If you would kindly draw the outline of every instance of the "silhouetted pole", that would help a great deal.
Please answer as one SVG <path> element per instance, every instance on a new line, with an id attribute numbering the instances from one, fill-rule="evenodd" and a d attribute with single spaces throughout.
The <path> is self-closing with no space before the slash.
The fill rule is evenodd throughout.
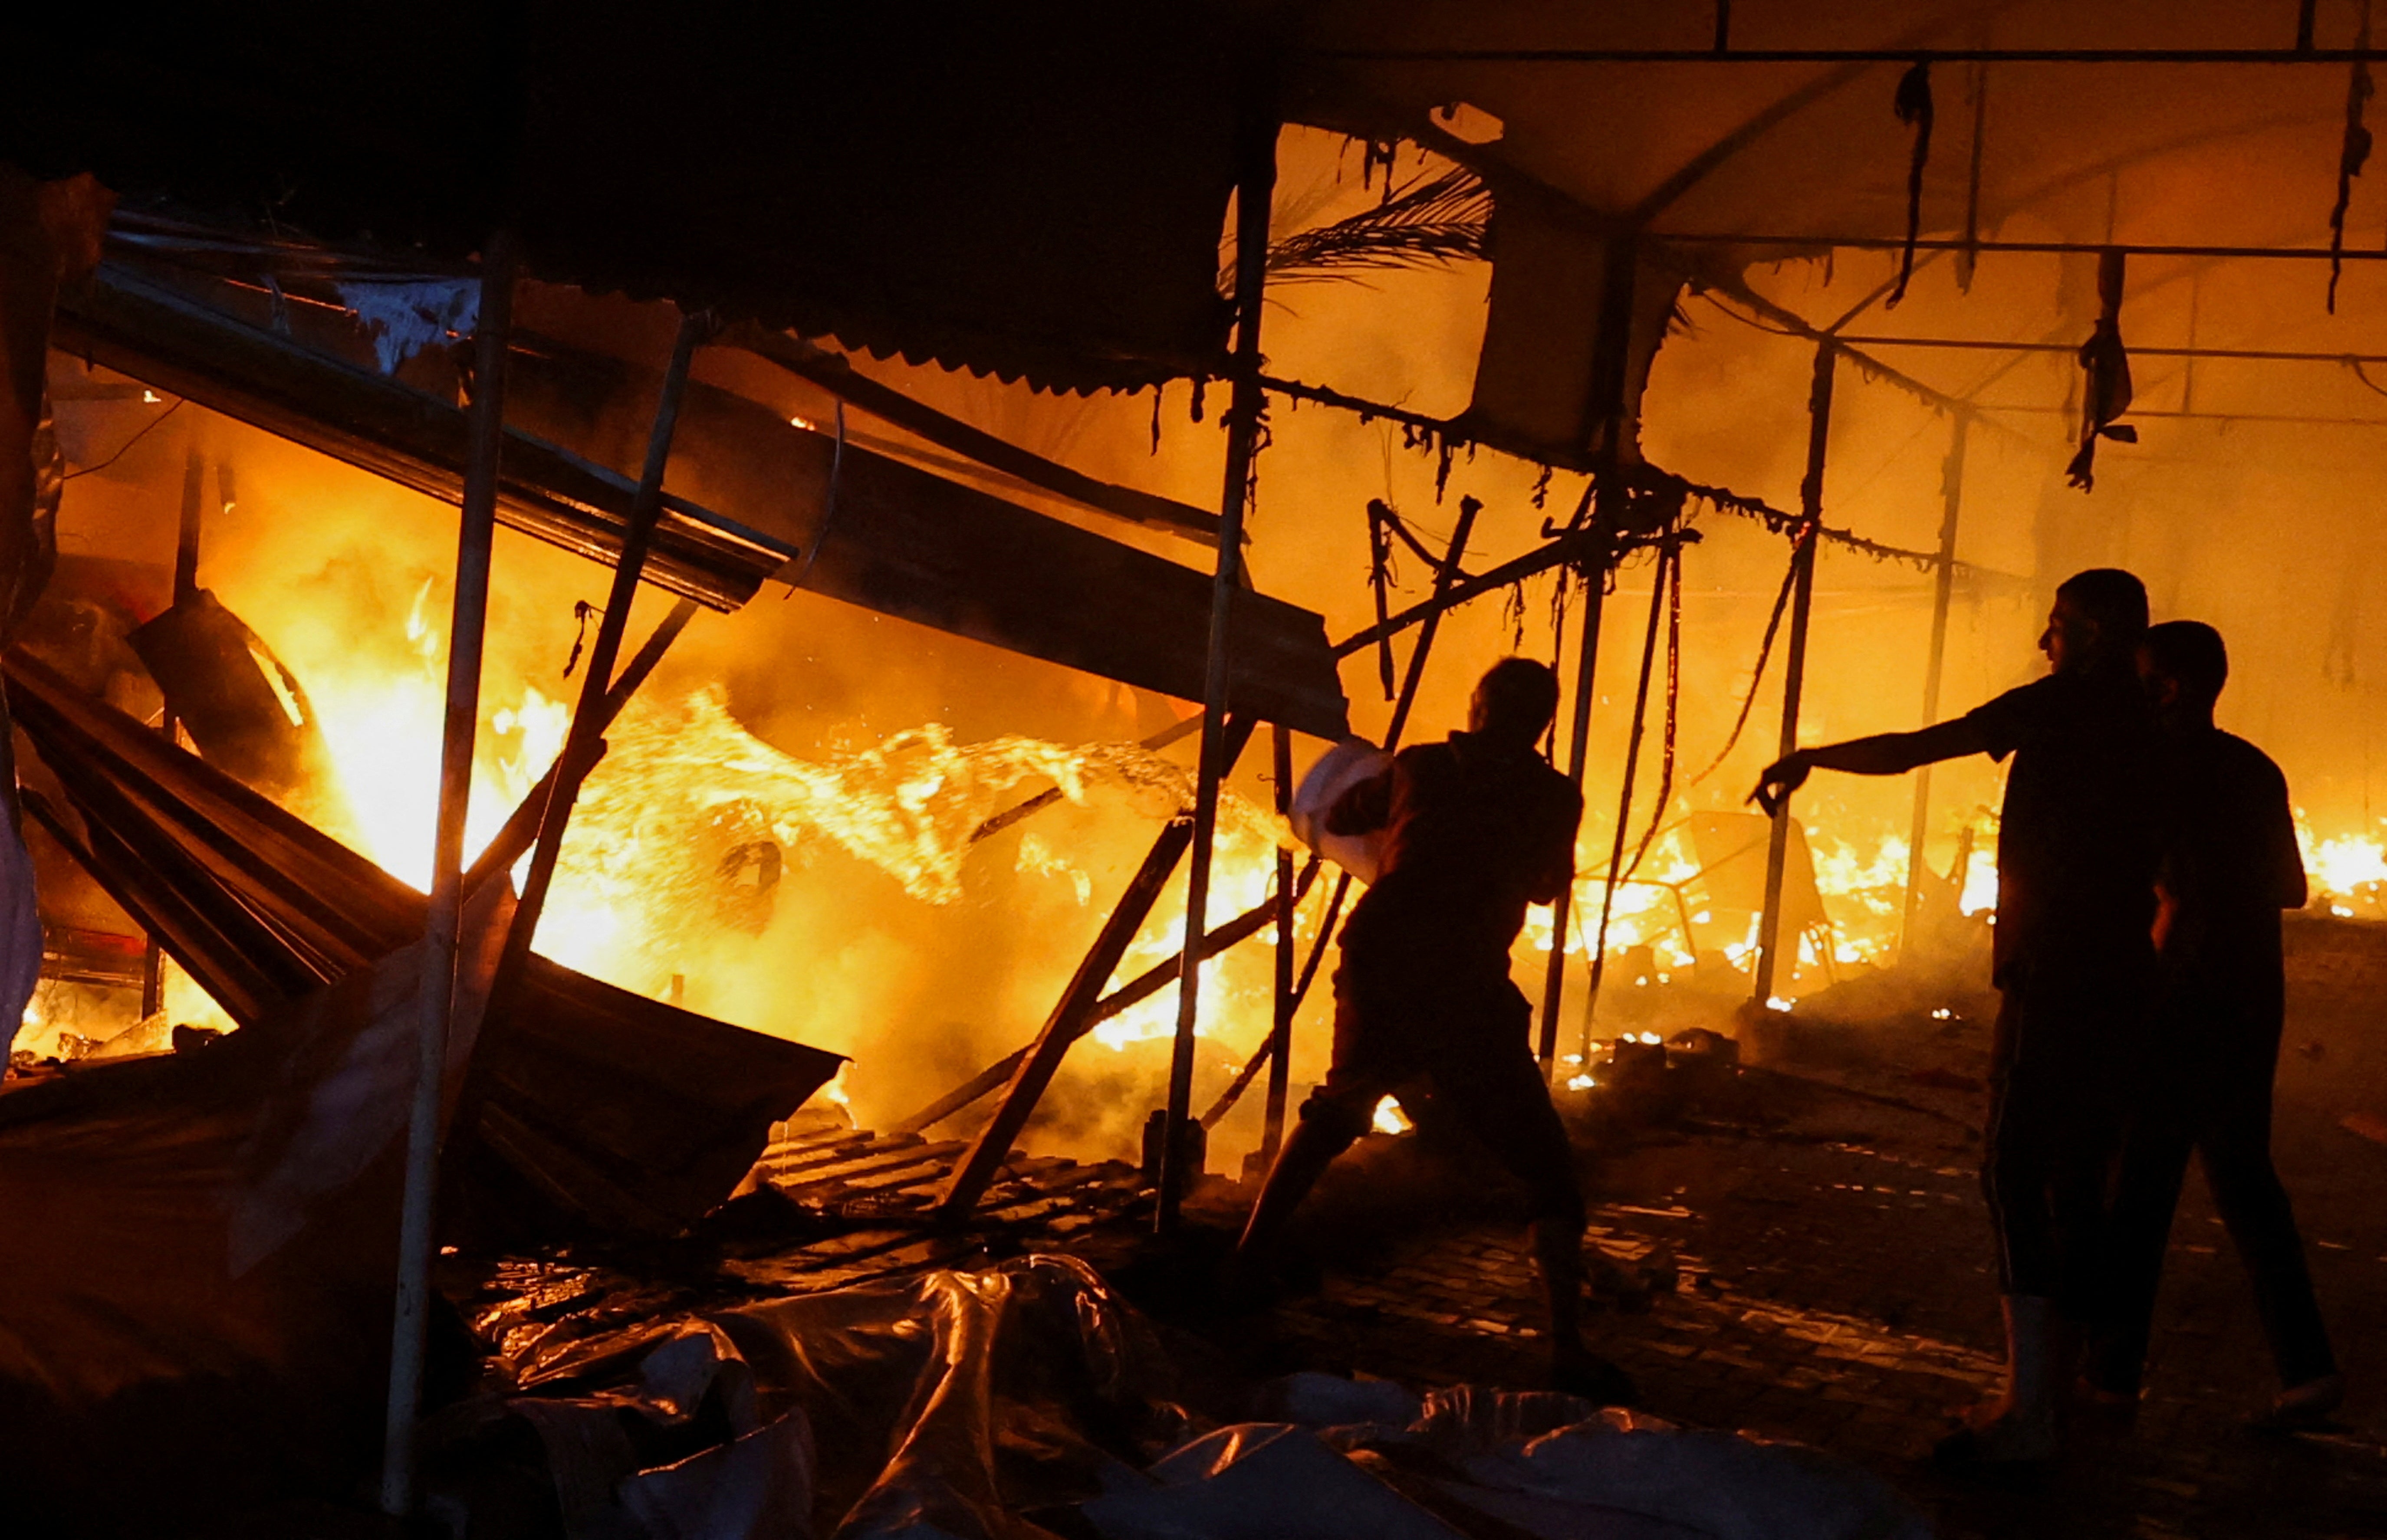
<path id="1" fill-rule="evenodd" d="M 1810 399 L 1811 429 L 1806 470 L 1801 486 L 1801 521 L 1794 537 L 1794 581 L 1779 751 L 1784 756 L 1795 751 L 1823 499 L 1823 493 L 1837 349 L 1827 342 L 1817 347 Z M 1774 812 L 1769 839 L 1763 909 L 1761 917 L 1753 996 L 1761 1006 L 1773 997 L 1790 820 L 1787 799 Z"/>
<path id="2" fill-rule="evenodd" d="M 206 461 L 196 444 L 188 449 L 180 513 L 170 602 L 179 608 L 197 592 L 196 574 L 203 524 L 203 498 Z M 141 1015 L 145 1021 L 162 1009 L 163 955 L 155 935 L 151 935 L 145 948 Z M 179 743 L 179 720 L 170 701 L 163 707 L 160 730 L 169 743 Z"/>
<path id="3" fill-rule="evenodd" d="M 1291 1036 L 1295 1008 L 1295 865 L 1292 852 L 1281 845 L 1277 851 L 1275 886 L 1277 897 L 1272 1024 L 1268 1045 L 1270 1056 L 1265 1097 L 1260 1164 L 1264 1169 L 1271 1166 L 1282 1142 L 1289 1096 Z M 1290 730 L 1280 724 L 1270 726 L 1276 808 L 1281 817 L 1290 814 L 1293 784 Z"/>
<path id="4" fill-rule="evenodd" d="M 1920 725 L 1929 726 L 1938 721 L 1961 504 L 1970 414 L 1959 411 L 1952 416 L 1951 443 L 1943 465 L 1943 510 L 1935 570 L 1934 602 Z M 1932 770 L 1926 764 L 1915 775 L 1901 951 L 1902 955 L 1913 939 L 1927 833 Z"/>
<path id="5" fill-rule="evenodd" d="M 598 631 L 587 656 L 580 698 L 553 771 L 524 879 L 491 988 L 489 1010 L 497 1011 L 517 985 L 530 952 L 559 860 L 561 845 L 583 782 L 601 755 L 600 737 L 610 720 L 606 701 L 639 582 L 662 512 L 663 486 L 693 355 L 714 330 L 709 316 L 683 316 L 662 383 L 647 450 Z"/>
<path id="6" fill-rule="evenodd" d="M 1220 780 L 1227 767 L 1225 731 L 1231 674 L 1230 645 L 1251 476 L 1265 398 L 1260 381 L 1259 337 L 1278 128 L 1271 91 L 1250 63 L 1238 115 L 1237 252 L 1234 289 L 1236 336 L 1217 562 L 1214 575 L 1202 733 L 1188 872 L 1182 971 L 1173 1043 L 1155 1224 L 1162 1232 L 1172 1229 L 1191 1175 L 1183 1168 L 1191 1100 L 1206 913 Z"/>
<path id="7" fill-rule="evenodd" d="M 1596 562 L 1588 561 L 1583 566 L 1585 592 L 1569 747 L 1568 776 L 1579 792 L 1586 774 L 1588 739 L 1604 596 L 1607 558 L 1604 551 Z M 1552 908 L 1552 944 L 1547 966 L 1537 1053 L 1546 1079 L 1554 1066 L 1566 967 L 1565 940 L 1571 920 L 1572 883 L 1561 890 Z"/>
<path id="8" fill-rule="evenodd" d="M 439 799 L 420 1001 L 416 1074 L 409 1122 L 381 1494 L 384 1512 L 399 1518 L 410 1514 L 415 1503 L 416 1434 L 423 1362 L 440 1103 L 458 958 L 464 835 L 478 714 L 503 419 L 503 391 L 515 265 L 514 238 L 502 231 L 490 239 L 482 265 L 468 461 L 462 493 L 447 684 Z"/>

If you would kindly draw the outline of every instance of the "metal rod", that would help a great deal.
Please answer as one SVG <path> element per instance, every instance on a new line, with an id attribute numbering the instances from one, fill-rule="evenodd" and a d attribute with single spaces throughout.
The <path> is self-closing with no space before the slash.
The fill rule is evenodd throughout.
<path id="1" fill-rule="evenodd" d="M 2132 344 L 2128 350 L 2132 359 L 2155 358 L 2347 364 L 2387 364 L 2387 354 L 2189 347 L 2150 347 Z M 1838 339 L 1850 346 L 1876 347 L 1900 347 L 2075 356 L 2079 350 L 2075 343 L 2013 341 L 1981 338 L 1911 337 L 1877 335 L 1850 335 Z"/>
<path id="2" fill-rule="evenodd" d="M 2326 247 L 2000 240 L 1969 240 L 1960 237 L 1922 237 L 1913 244 L 1917 250 L 2017 254 L 2096 254 L 2117 248 L 2133 257 L 2248 259 L 2330 260 L 2335 255 L 2346 260 L 2387 260 L 2387 249 L 2347 247 L 2336 254 Z M 1720 245 L 1899 251 L 1907 245 L 1903 237 L 1834 234 L 1795 234 L 1677 231 L 1650 233 L 1648 238 L 1660 246 Z"/>
<path id="3" fill-rule="evenodd" d="M 1191 1174 L 1183 1169 L 1199 1008 L 1201 944 L 1205 933 L 1220 782 L 1225 773 L 1225 718 L 1229 695 L 1232 606 L 1237 589 L 1252 471 L 1265 403 L 1259 347 L 1270 201 L 1276 178 L 1277 121 L 1269 95 L 1256 75 L 1248 80 L 1239 116 L 1235 351 L 1207 653 L 1204 722 L 1189 861 L 1183 949 L 1190 961 L 1180 985 L 1155 1219 L 1158 1231 L 1172 1231 Z"/>
<path id="4" fill-rule="evenodd" d="M 1598 560 L 1584 562 L 1585 590 L 1571 723 L 1568 775 L 1579 794 L 1587 770 L 1588 739 L 1609 557 L 1603 552 Z M 1552 945 L 1546 971 L 1537 1053 L 1546 1079 L 1555 1066 L 1560 1014 L 1563 1000 L 1567 928 L 1571 917 L 1572 882 L 1561 889 L 1552 910 Z"/>
<path id="5" fill-rule="evenodd" d="M 383 1511 L 402 1518 L 411 1513 L 416 1500 L 416 1434 L 425 1344 L 439 1113 L 458 959 L 463 842 L 478 713 L 503 424 L 503 393 L 516 246 L 512 233 L 499 231 L 487 245 L 481 277 L 468 460 L 462 491 L 446 693 L 439 803 L 421 983 L 416 1071 L 408 1130 L 381 1494 Z"/>
<path id="6" fill-rule="evenodd" d="M 1296 904 L 1293 901 L 1295 867 L 1292 852 L 1280 845 L 1277 853 L 1275 885 L 1277 903 L 1271 1029 L 1268 1043 L 1270 1062 L 1265 1100 L 1260 1160 L 1263 1167 L 1271 1166 L 1282 1142 L 1289 1096 L 1291 1040 L 1296 1002 L 1295 991 Z M 1270 726 L 1276 809 L 1281 818 L 1290 814 L 1293 787 L 1290 731 L 1282 725 Z"/>
<path id="7" fill-rule="evenodd" d="M 1951 439 L 1943 467 L 1943 507 L 1939 543 L 1939 562 L 1934 574 L 1934 601 L 1920 723 L 1927 727 L 1938 720 L 1952 585 L 1952 569 L 1958 532 L 1970 414 L 1960 413 L 1952 419 Z M 1914 787 L 1901 951 L 1904 954 L 1913 944 L 1925 859 L 1931 787 L 1931 768 L 1927 764 L 1918 770 Z"/>
<path id="8" fill-rule="evenodd" d="M 1447 604 L 1447 596 L 1455 585 L 1474 524 L 1483 508 L 1481 502 L 1472 497 L 1462 497 L 1458 518 L 1444 563 L 1437 570 L 1429 604 L 1433 606 L 1424 616 L 1417 641 L 1408 661 L 1400 693 L 1386 733 L 1385 748 L 1388 752 L 1396 750 L 1416 702 L 1422 675 Z"/>
<path id="9" fill-rule="evenodd" d="M 1044 808 L 1055 805 L 1066 799 L 1064 791 L 1057 785 L 988 817 L 970 835 L 968 843 L 975 844 L 991 838 Z M 1156 752 L 1200 730 L 1203 717 L 1197 713 L 1142 740 L 1141 747 L 1148 751 Z"/>
<path id="10" fill-rule="evenodd" d="M 178 605 L 196 596 L 198 587 L 196 575 L 203 524 L 203 495 L 206 461 L 198 448 L 192 447 L 187 453 L 172 583 L 172 602 Z"/>
<path id="11" fill-rule="evenodd" d="M 916 1133 L 959 1112 L 1009 1081 L 1038 1045 L 1033 1042 L 995 1062 L 921 1110 L 890 1126 L 890 1132 Z M 1181 977 L 1181 952 L 1099 999 L 1075 1017 L 1066 1041 L 1073 1041 L 1104 1021 L 1110 1019 L 1156 994 Z M 1205 959 L 1235 945 L 1264 928 L 1278 913 L 1278 900 L 1273 894 L 1256 908 L 1209 932 L 1205 940 Z M 1315 860 L 1294 887 L 1296 904 L 1316 865 Z M 1266 1056 L 1266 1048 L 1252 1063 L 1257 1067 Z"/>
<path id="12" fill-rule="evenodd" d="M 206 461 L 195 445 L 187 451 L 171 589 L 171 603 L 179 608 L 197 594 L 196 574 L 204 518 L 204 486 Z M 164 954 L 155 935 L 146 938 L 144 955 L 141 1016 L 146 1021 L 162 1008 Z M 160 732 L 170 744 L 180 744 L 179 717 L 169 701 L 161 711 Z"/>
<path id="13" fill-rule="evenodd" d="M 614 666 L 662 509 L 663 486 L 693 355 L 713 330 L 709 316 L 688 315 L 682 318 L 661 387 L 641 476 L 599 628 L 586 659 L 581 695 L 541 813 L 537 837 L 490 991 L 491 1010 L 510 992 L 531 949 L 560 855 L 560 848 L 581 785 L 596 763 Z"/>
<path id="14" fill-rule="evenodd" d="M 463 886 L 468 894 L 477 890 L 483 882 L 512 866 L 536 842 L 546 808 L 554 788 L 558 769 L 552 764 L 466 871 Z M 683 597 L 656 626 L 636 655 L 621 671 L 604 698 L 596 732 L 600 735 L 613 724 L 698 611 L 698 601 Z"/>
<path id="15" fill-rule="evenodd" d="M 1818 543 L 1814 536 L 1823 514 L 1823 493 L 1837 348 L 1825 344 L 1816 349 L 1810 404 L 1811 428 L 1806 472 L 1801 486 L 1802 524 L 1793 552 L 1795 574 L 1789 639 L 1786 657 L 1784 702 L 1779 751 L 1786 756 L 1798 747 L 1798 725 Z M 1767 868 L 1755 972 L 1754 998 L 1761 1004 L 1773 998 L 1790 819 L 1787 802 L 1774 812 L 1768 841 Z"/>
<path id="16" fill-rule="evenodd" d="M 1211 513 L 1148 493 L 1099 481 L 986 433 L 853 371 L 846 358 L 751 322 L 741 322 L 727 334 L 724 342 L 756 354 L 868 413 L 985 467 L 1090 509 L 1207 545 L 1216 544 L 1219 520 Z"/>
<path id="17" fill-rule="evenodd" d="M 1642 64 L 1719 64 L 1937 63 L 2139 65 L 2303 65 L 2387 61 L 2387 50 L 2362 48 L 1953 48 L 1727 49 L 1467 48 L 1334 48 L 1311 51 L 1308 57 L 1340 61 L 1394 63 Z"/>
<path id="18" fill-rule="evenodd" d="M 1604 877 L 1599 916 L 1592 946 L 1590 976 L 1583 1016 L 1579 1062 L 1589 1062 L 1594 1016 L 1604 978 L 1606 945 L 1611 921 L 1613 899 L 1622 877 L 1639 758 L 1647 723 L 1647 709 L 1660 627 L 1679 552 L 1679 547 L 1662 548 L 1655 577 L 1623 764 L 1610 856 Z M 1554 945 L 1553 956 L 1562 955 L 1562 947 Z M 1655 815 L 1662 820 L 1662 805 Z"/>

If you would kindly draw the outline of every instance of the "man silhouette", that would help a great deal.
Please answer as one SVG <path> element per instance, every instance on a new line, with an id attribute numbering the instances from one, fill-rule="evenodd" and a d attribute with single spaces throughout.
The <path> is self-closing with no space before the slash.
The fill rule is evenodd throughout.
<path id="1" fill-rule="evenodd" d="M 2001 1463 L 2045 1459 L 2056 1453 L 2058 1395 L 2071 1376 L 2072 1329 L 2093 1319 L 2099 1301 L 2106 1186 L 2127 1114 L 2128 1076 L 2141 1064 L 2154 961 L 2151 939 L 2156 845 L 2149 802 L 2153 745 L 2152 714 L 2134 665 L 2148 613 L 2143 585 L 2117 568 L 2078 573 L 2060 586 L 2040 643 L 2052 672 L 1947 724 L 1796 751 L 1766 770 L 1753 796 L 1770 814 L 1817 768 L 1882 776 L 1974 753 L 2012 757 L 1999 835 L 1993 980 L 2002 992 L 1981 1178 L 1995 1231 L 2007 1344 L 2007 1380 L 2002 1395 L 1975 1409 L 1939 1449 L 1942 1459 Z"/>
<path id="2" fill-rule="evenodd" d="M 1556 711 L 1558 682 L 1545 664 L 1509 657 L 1485 673 L 1471 697 L 1468 730 L 1402 751 L 1385 771 L 1347 789 L 1327 815 L 1330 833 L 1384 835 L 1379 875 L 1341 930 L 1332 1064 L 1327 1079 L 1306 1101 L 1252 1210 L 1236 1256 L 1241 1269 L 1264 1268 L 1298 1205 L 1332 1161 L 1365 1132 L 1383 1096 L 1423 1083 L 1438 1116 L 1473 1135 L 1528 1192 L 1534 1209 L 1534 1253 L 1547 1292 L 1554 1386 L 1611 1404 L 1632 1398 L 1630 1380 L 1585 1348 L 1581 1334 L 1585 1216 L 1569 1142 L 1528 1041 L 1531 1009 L 1509 978 L 1509 953 L 1530 904 L 1552 903 L 1570 882 L 1582 797 L 1535 747 Z"/>
<path id="3" fill-rule="evenodd" d="M 2272 1096 L 2284 1014 L 2280 915 L 2307 898 L 2285 779 L 2275 764 L 2256 747 L 2215 726 L 2214 709 L 2229 673 L 2224 639 L 2210 625 L 2182 620 L 2150 629 L 2139 663 L 2161 725 L 2158 1032 L 2126 1141 L 2110 1229 L 2112 1301 L 2096 1338 L 2088 1374 L 2094 1392 L 2115 1401 L 2136 1401 L 2167 1238 L 2191 1150 L 2199 1155 L 2213 1200 L 2243 1263 L 2283 1388 L 2266 1420 L 2281 1426 L 2311 1425 L 2337 1408 L 2344 1388 L 2317 1303 L 2291 1205 L 2269 1157 Z"/>

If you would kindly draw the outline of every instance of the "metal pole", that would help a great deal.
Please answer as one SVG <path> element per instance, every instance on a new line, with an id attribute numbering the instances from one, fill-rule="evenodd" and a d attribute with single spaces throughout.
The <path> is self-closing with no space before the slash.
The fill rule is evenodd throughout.
<path id="1" fill-rule="evenodd" d="M 1810 400 L 1811 430 L 1806 471 L 1801 486 L 1801 523 L 1795 536 L 1794 559 L 1795 572 L 1779 752 L 1787 756 L 1798 748 L 1798 722 L 1812 600 L 1818 530 L 1823 511 L 1823 489 L 1837 348 L 1827 342 L 1817 347 Z M 1787 802 L 1774 813 L 1768 845 L 1768 862 L 1755 974 L 1754 998 L 1761 1005 L 1773 997 L 1790 818 Z"/>
<path id="2" fill-rule="evenodd" d="M 1586 586 L 1571 726 L 1568 776 L 1579 793 L 1584 784 L 1587 766 L 1587 747 L 1609 556 L 1603 550 L 1595 561 L 1586 561 L 1580 569 Z M 1554 1066 L 1566 966 L 1564 942 L 1570 923 L 1572 891 L 1572 882 L 1559 894 L 1552 910 L 1552 945 L 1547 967 L 1537 1056 L 1547 1078 Z"/>
<path id="3" fill-rule="evenodd" d="M 503 389 L 515 264 L 514 238 L 501 230 L 483 256 L 469 461 L 462 494 L 447 685 L 439 805 L 422 978 L 415 1082 L 409 1124 L 381 1493 L 384 1512 L 404 1518 L 416 1505 L 416 1433 L 425 1341 L 439 1109 L 457 966 L 464 831 L 477 720 L 502 432 Z"/>
<path id="4" fill-rule="evenodd" d="M 1260 381 L 1259 335 L 1278 130 L 1271 96 L 1257 78 L 1248 81 L 1239 120 L 1234 372 L 1208 642 L 1204 718 L 1188 874 L 1183 977 L 1181 980 L 1155 1223 L 1159 1231 L 1172 1231 L 1190 1174 L 1183 1169 L 1183 1146 L 1189 1123 L 1200 978 L 1220 776 L 1224 771 L 1232 604 L 1237 588 L 1251 471 L 1265 399 Z"/>
<path id="5" fill-rule="evenodd" d="M 1934 601 L 1921 720 L 1926 727 L 1937 721 L 1943 676 L 1944 650 L 1951 606 L 1953 570 L 1970 414 L 1961 412 L 1952 417 L 1951 443 L 1943 465 L 1943 511 L 1934 577 Z M 1902 954 L 1913 940 L 1918 905 L 1920 878 L 1924 873 L 1932 771 L 1927 764 L 1917 772 L 1914 789 L 1901 949 Z"/>
<path id="6" fill-rule="evenodd" d="M 1622 776 L 1618 811 L 1594 940 L 1580 1042 L 1580 1062 L 1588 1062 L 1592 1044 L 1593 1020 L 1604 978 L 1606 944 L 1610 926 L 1613 900 L 1623 873 L 1624 853 L 1647 714 L 1647 707 L 1660 624 L 1667 602 L 1669 582 L 1676 581 L 1675 565 L 1679 561 L 1679 545 L 1671 541 L 1661 548 Z M 1664 816 L 1663 805 L 1653 812 L 1653 826 Z M 1562 955 L 1561 950 L 1554 946 L 1553 956 Z"/>
<path id="7" fill-rule="evenodd" d="M 529 952 L 559 859 L 561 843 L 582 782 L 596 763 L 599 738 L 611 717 L 605 707 L 616 661 L 662 508 L 663 484 L 693 354 L 714 329 L 708 316 L 684 316 L 663 379 L 646 457 L 597 634 L 586 660 L 581 693 L 539 821 L 538 834 L 492 986 L 491 1007 L 516 981 Z"/>
<path id="8" fill-rule="evenodd" d="M 187 453 L 171 589 L 171 603 L 179 608 L 197 592 L 196 573 L 203 522 L 203 496 L 206 462 L 200 450 L 194 445 Z M 141 1015 L 145 1021 L 162 1009 L 163 955 L 155 935 L 149 937 L 145 949 Z M 169 701 L 162 710 L 160 731 L 170 744 L 179 744 L 179 719 Z"/>
<path id="9" fill-rule="evenodd" d="M 1274 963 L 1274 995 L 1270 1050 L 1260 1157 L 1263 1168 L 1272 1165 L 1282 1138 L 1290 1085 L 1289 1063 L 1295 1006 L 1295 865 L 1292 852 L 1281 846 L 1277 853 L 1275 888 L 1278 896 Z M 1282 817 L 1290 811 L 1293 785 L 1290 730 L 1279 723 L 1270 726 L 1276 809 Z"/>

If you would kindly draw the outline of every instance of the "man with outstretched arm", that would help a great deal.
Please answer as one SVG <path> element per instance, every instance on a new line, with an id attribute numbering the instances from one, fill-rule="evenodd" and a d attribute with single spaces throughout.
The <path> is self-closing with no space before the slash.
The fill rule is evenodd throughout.
<path id="1" fill-rule="evenodd" d="M 1402 751 L 1385 771 L 1347 789 L 1327 815 L 1330 833 L 1384 833 L 1379 874 L 1341 930 L 1331 1071 L 1305 1103 L 1252 1210 L 1236 1256 L 1244 1273 L 1267 1267 L 1295 1210 L 1332 1161 L 1367 1131 L 1382 1097 L 1419 1084 L 1429 1090 L 1438 1115 L 1481 1142 L 1530 1195 L 1534 1255 L 1547 1295 L 1554 1386 L 1610 1404 L 1632 1399 L 1630 1380 L 1585 1348 L 1581 1334 L 1585 1216 L 1568 1140 L 1529 1043 L 1530 1006 L 1510 979 L 1510 952 L 1530 904 L 1553 903 L 1571 881 L 1581 793 L 1543 758 L 1536 745 L 1554 715 L 1559 684 L 1547 665 L 1513 656 L 1492 666 L 1473 691 L 1467 731 Z"/>
<path id="2" fill-rule="evenodd" d="M 2282 1427 L 2312 1426 L 2335 1411 L 2344 1387 L 2318 1307 L 2292 1207 L 2270 1158 L 2272 1097 L 2284 1015 L 2280 912 L 2305 904 L 2306 887 L 2284 776 L 2260 749 L 2216 726 L 2213 711 L 2229 672 L 2224 640 L 2210 625 L 2180 620 L 2150 629 L 2140 664 L 2162 729 L 2158 805 L 2162 836 L 2155 1042 L 2125 1143 L 2111 1224 L 2111 1306 L 2093 1341 L 2088 1377 L 2100 1398 L 2127 1405 L 2138 1400 L 2153 1311 L 2175 1208 L 2191 1149 L 2200 1157 L 2214 1203 L 2242 1260 L 2282 1387 L 2263 1422 Z"/>
<path id="3" fill-rule="evenodd" d="M 2048 676 L 2003 694 L 1960 718 L 1916 732 L 1883 735 L 1792 753 L 1765 771 L 1754 797 L 1772 814 L 1815 768 L 1883 776 L 1974 753 L 2013 758 L 1999 835 L 1993 978 L 2003 997 L 1996 1030 L 1982 1179 L 1997 1242 L 2008 1352 L 2007 1386 L 1939 1445 L 1943 1459 L 2000 1463 L 2047 1459 L 2056 1452 L 2058 1396 L 2069 1382 L 2078 1328 L 2092 1319 L 2098 1301 L 2105 1189 L 2128 1110 L 2129 1079 L 2142 1062 L 2154 957 L 2151 938 L 2156 848 L 2151 801 L 2154 730 L 2134 658 L 2147 624 L 2147 596 L 2136 576 L 2115 569 L 2090 569 L 2060 586 L 2040 645 L 2052 667 Z"/>

